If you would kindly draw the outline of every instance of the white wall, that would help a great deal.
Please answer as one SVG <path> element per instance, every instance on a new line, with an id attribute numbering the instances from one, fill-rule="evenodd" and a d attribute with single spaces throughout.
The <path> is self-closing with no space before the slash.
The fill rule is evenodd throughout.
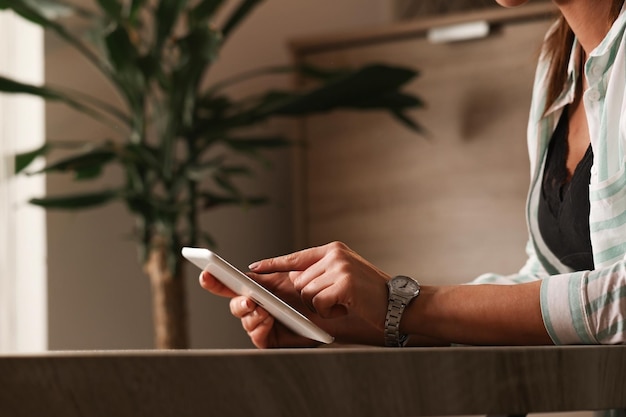
<path id="1" fill-rule="evenodd" d="M 45 217 L 43 211 L 27 204 L 28 197 L 44 192 L 44 178 L 13 177 L 13 153 L 36 148 L 44 142 L 44 109 L 42 101 L 28 96 L 0 95 L 0 351 L 18 352 L 43 350 L 47 347 L 45 241 Z M 43 78 L 43 34 L 39 28 L 26 22 L 9 12 L 1 12 L 0 17 L 0 74 L 25 82 L 40 84 Z"/>
<path id="2" fill-rule="evenodd" d="M 152 346 L 152 331 L 149 286 L 137 263 L 135 244 L 128 238 L 133 222 L 120 204 L 80 213 L 52 212 L 48 214 L 49 280 L 49 321 L 51 349 L 91 349 L 148 348 Z M 212 74 L 213 81 L 235 73 L 260 66 L 290 63 L 286 43 L 290 37 L 376 25 L 388 22 L 391 11 L 388 0 L 267 0 L 228 42 Z M 266 207 L 246 211 L 236 208 L 217 210 L 203 217 L 203 227 L 216 237 L 222 255 L 241 267 L 258 258 L 292 251 L 290 156 L 287 151 L 272 156 L 274 167 L 270 170 L 259 169 L 257 190 L 271 197 L 272 203 Z M 251 346 L 238 321 L 230 317 L 226 301 L 205 293 L 197 286 L 197 272 L 190 268 L 188 283 L 192 344 L 193 348 L 235 348 Z M 48 44 L 46 58 L 46 77 L 50 82 L 70 85 L 106 97 L 106 84 L 93 77 L 95 73 L 70 50 L 51 40 Z M 116 134 L 60 106 L 48 105 L 48 135 L 53 138 L 74 139 L 111 136 Z M 69 178 L 51 177 L 48 181 L 49 194 L 62 193 L 77 189 L 77 185 Z M 101 182 L 105 184 L 115 182 L 119 173 L 111 172 Z M 260 87 L 258 83 L 240 88 L 247 90 Z M 288 78 L 277 82 L 282 86 L 288 86 Z"/>

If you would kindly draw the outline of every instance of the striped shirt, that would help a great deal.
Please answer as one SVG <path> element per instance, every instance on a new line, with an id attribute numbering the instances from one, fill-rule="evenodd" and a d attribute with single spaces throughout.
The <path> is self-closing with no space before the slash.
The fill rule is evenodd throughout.
<path id="1" fill-rule="evenodd" d="M 590 235 L 593 251 L 594 271 L 573 271 L 562 263 L 548 248 L 541 236 L 538 223 L 538 208 L 545 158 L 549 141 L 565 106 L 574 100 L 581 58 L 576 40 L 570 57 L 567 82 L 561 94 L 545 113 L 548 61 L 541 55 L 537 68 L 527 134 L 531 171 L 531 181 L 527 203 L 527 219 L 529 231 L 528 260 L 518 274 L 507 276 L 487 274 L 476 279 L 473 283 L 513 284 L 541 280 L 541 306 L 544 323 L 549 334 L 555 344 L 613 344 L 626 343 L 626 93 L 626 14 L 624 8 L 604 39 L 589 55 L 584 67 L 589 87 L 584 93 L 583 98 L 594 156 L 589 189 L 590 207 Z"/>

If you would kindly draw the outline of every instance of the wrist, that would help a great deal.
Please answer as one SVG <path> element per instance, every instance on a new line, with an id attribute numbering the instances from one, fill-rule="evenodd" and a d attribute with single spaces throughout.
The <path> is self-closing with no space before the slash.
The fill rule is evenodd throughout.
<path id="1" fill-rule="evenodd" d="M 434 309 L 436 305 L 436 300 L 442 287 L 428 286 L 421 286 L 420 295 L 409 304 L 406 308 L 400 323 L 400 331 L 407 334 L 416 335 L 420 335 L 428 337 L 437 337 L 435 328 L 437 318 Z"/>

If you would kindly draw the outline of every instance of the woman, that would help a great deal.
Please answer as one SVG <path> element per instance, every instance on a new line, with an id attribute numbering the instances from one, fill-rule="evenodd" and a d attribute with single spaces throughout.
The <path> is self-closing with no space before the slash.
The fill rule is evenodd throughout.
<path id="1" fill-rule="evenodd" d="M 338 242 L 250 264 L 251 276 L 301 311 L 310 311 L 309 317 L 341 342 L 396 346 L 404 345 L 406 335 L 411 335 L 411 344 L 543 344 L 622 343 L 626 342 L 626 157 L 626 13 L 622 12 L 624 0 L 554 0 L 562 15 L 549 32 L 536 74 L 528 133 L 532 177 L 527 208 L 529 230 L 528 261 L 518 274 L 511 276 L 485 275 L 474 281 L 475 285 L 438 287 L 425 285 L 405 298 L 396 295 L 395 288 L 418 284 L 404 278 L 393 278 Z M 230 307 L 257 347 L 311 346 L 316 343 L 291 333 L 250 299 L 235 295 L 206 272 L 200 276 L 201 286 L 214 293 L 232 298 Z M 510 7 L 522 5 L 529 0 L 497 0 L 500 5 Z"/>

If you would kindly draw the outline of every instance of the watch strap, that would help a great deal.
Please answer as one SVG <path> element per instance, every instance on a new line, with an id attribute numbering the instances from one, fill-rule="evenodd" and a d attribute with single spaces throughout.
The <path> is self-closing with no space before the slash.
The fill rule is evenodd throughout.
<path id="1" fill-rule="evenodd" d="M 385 324 L 385 346 L 392 347 L 401 347 L 405 346 L 409 338 L 407 334 L 401 334 L 399 327 L 402 314 L 409 300 L 398 298 L 400 297 L 390 297 L 388 305 L 388 309 Z"/>

